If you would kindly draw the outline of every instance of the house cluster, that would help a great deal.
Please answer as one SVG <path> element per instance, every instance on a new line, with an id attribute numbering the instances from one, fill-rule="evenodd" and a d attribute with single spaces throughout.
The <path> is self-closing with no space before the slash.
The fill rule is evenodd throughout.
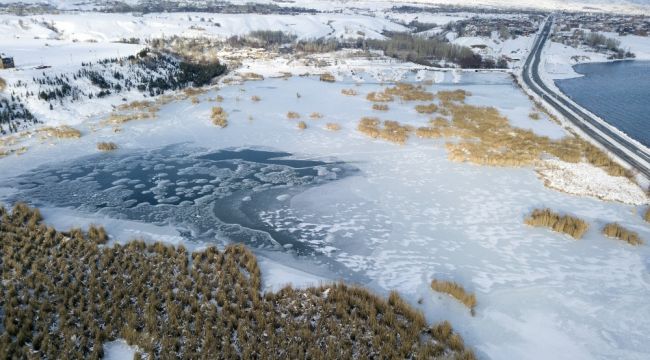
<path id="1" fill-rule="evenodd" d="M 557 19 L 558 28 L 560 31 L 567 32 L 573 29 L 588 29 L 595 32 L 599 32 L 616 33 L 622 36 L 626 35 L 649 36 L 650 32 L 650 17 L 638 15 L 636 16 L 630 16 L 607 14 L 576 14 L 564 16 Z"/>
<path id="2" fill-rule="evenodd" d="M 5 54 L 0 53 L 0 69 L 5 69 L 14 68 L 15 66 L 14 61 L 12 57 L 5 56 Z"/>
<path id="3" fill-rule="evenodd" d="M 507 18 L 475 17 L 450 24 L 451 29 L 459 34 L 459 36 L 481 36 L 490 37 L 495 30 L 502 39 L 513 38 L 520 36 L 528 36 L 536 33 L 538 29 L 538 22 L 534 19 L 535 15 L 529 17 L 513 18 Z"/>

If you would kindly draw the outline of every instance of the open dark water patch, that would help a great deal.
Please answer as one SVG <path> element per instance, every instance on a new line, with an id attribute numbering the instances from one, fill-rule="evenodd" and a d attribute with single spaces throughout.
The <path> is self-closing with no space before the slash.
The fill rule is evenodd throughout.
<path id="1" fill-rule="evenodd" d="M 581 64 L 574 66 L 575 71 L 585 76 L 576 78 L 557 80 L 556 83 L 560 90 L 572 99 L 598 116 L 646 146 L 650 146 L 650 61 L 622 61 L 618 62 Z"/>
<path id="2" fill-rule="evenodd" d="M 164 148 L 138 152 L 98 154 L 38 168 L 0 185 L 17 189 L 11 201 L 26 200 L 39 206 L 74 208 L 81 211 L 160 225 L 177 226 L 190 240 L 211 241 L 225 238 L 231 241 L 244 243 L 253 248 L 268 250 L 290 251 L 299 256 L 313 257 L 323 255 L 323 250 L 302 240 L 306 236 L 299 223 L 290 224 L 294 219 L 287 220 L 286 229 L 278 229 L 262 219 L 261 214 L 280 212 L 289 208 L 291 198 L 311 188 L 326 184 L 358 173 L 358 169 L 343 162 L 298 159 L 288 153 L 257 149 L 228 149 L 212 152 L 186 145 L 173 145 Z M 345 271 L 341 268 L 332 270 Z"/>

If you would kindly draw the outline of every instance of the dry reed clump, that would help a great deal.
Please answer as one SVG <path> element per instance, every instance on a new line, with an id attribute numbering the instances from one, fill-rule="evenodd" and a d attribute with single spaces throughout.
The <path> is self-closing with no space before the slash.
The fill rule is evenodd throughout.
<path id="1" fill-rule="evenodd" d="M 418 113 L 425 114 L 431 114 L 435 113 L 438 109 L 438 107 L 437 105 L 432 103 L 433 104 L 425 105 L 417 105 L 416 108 L 415 108 Z"/>
<path id="2" fill-rule="evenodd" d="M 288 111 L 287 115 L 286 115 L 288 119 L 297 119 L 301 118 L 300 114 L 296 112 L 290 111 L 289 113 Z"/>
<path id="3" fill-rule="evenodd" d="M 251 97 L 251 101 L 256 102 L 257 102 L 261 101 L 261 97 L 257 96 L 258 95 L 254 95 Z"/>
<path id="4" fill-rule="evenodd" d="M 241 78 L 245 81 L 259 81 L 264 80 L 264 76 L 260 74 L 252 72 L 246 72 L 248 73 L 244 73 L 240 74 Z"/>
<path id="5" fill-rule="evenodd" d="M 373 104 L 372 109 L 376 111 L 387 111 L 389 110 L 389 106 L 385 104 Z"/>
<path id="6" fill-rule="evenodd" d="M 394 96 L 379 92 L 371 92 L 367 95 L 366 99 L 372 102 L 389 102 L 394 101 Z"/>
<path id="7" fill-rule="evenodd" d="M 442 358 L 473 359 L 473 355 L 447 322 L 429 328 L 423 314 L 410 306 L 394 291 L 386 299 L 359 287 L 338 283 L 303 289 L 285 288 L 279 291 L 262 293 L 262 275 L 254 254 L 242 245 L 229 245 L 223 251 L 211 246 L 201 251 L 189 252 L 185 248 L 135 240 L 124 245 L 102 246 L 110 239 L 104 228 L 92 226 L 85 232 L 78 228 L 63 233 L 43 224 L 40 212 L 18 203 L 11 212 L 0 206 L 0 251 L 2 262 L 0 268 L 0 301 L 2 305 L 3 325 L 0 340 L 0 358 L 94 359 L 103 358 L 103 343 L 122 338 L 147 358 L 210 358 L 219 353 L 222 358 L 299 359 L 346 358 L 419 359 Z"/>
<path id="8" fill-rule="evenodd" d="M 307 128 L 307 124 L 303 121 L 299 121 L 297 125 L 298 129 L 303 130 L 305 130 Z"/>
<path id="9" fill-rule="evenodd" d="M 644 219 L 646 222 L 650 222 L 650 208 L 648 209 L 647 209 L 644 215 Z"/>
<path id="10" fill-rule="evenodd" d="M 105 151 L 105 152 L 117 150 L 118 148 L 117 144 L 116 144 L 112 142 L 100 142 L 98 143 L 97 144 L 97 149 L 101 151 Z"/>
<path id="11" fill-rule="evenodd" d="M 0 77 L 0 92 L 5 90 L 7 84 L 5 80 L 4 79 Z"/>
<path id="12" fill-rule="evenodd" d="M 461 89 L 450 91 L 441 91 L 437 93 L 437 96 L 443 104 L 448 104 L 452 102 L 460 102 L 460 103 L 464 102 L 467 97 L 472 95 L 468 91 Z"/>
<path id="13" fill-rule="evenodd" d="M 451 324 L 447 320 L 435 325 L 430 328 L 429 333 L 439 344 L 443 344 L 448 347 L 462 352 L 455 357 L 455 359 L 462 360 L 475 360 L 476 357 L 472 351 L 468 349 L 465 349 L 464 341 L 460 336 L 453 331 Z"/>
<path id="14" fill-rule="evenodd" d="M 397 86 L 387 88 L 384 90 L 384 94 L 399 97 L 403 101 L 433 101 L 434 97 L 433 93 L 425 91 L 422 86 L 416 86 L 411 84 L 399 83 L 395 85 Z"/>
<path id="15" fill-rule="evenodd" d="M 541 118 L 541 116 L 539 112 L 532 112 L 529 114 L 529 118 L 533 120 L 540 120 Z"/>
<path id="16" fill-rule="evenodd" d="M 197 97 L 192 97 L 191 99 L 191 103 L 195 105 L 200 103 L 200 99 Z"/>
<path id="17" fill-rule="evenodd" d="M 399 144 L 405 144 L 409 137 L 409 135 L 414 129 L 409 126 L 405 126 L 396 121 L 387 120 L 382 123 L 378 118 L 370 117 L 363 117 L 357 127 L 357 130 L 372 138 L 378 138 Z"/>
<path id="18" fill-rule="evenodd" d="M 330 73 L 324 73 L 320 75 L 320 81 L 333 83 L 336 82 L 336 78 Z"/>
<path id="19" fill-rule="evenodd" d="M 358 92 L 356 90 L 352 89 L 345 89 L 341 90 L 341 92 L 343 95 L 350 96 L 354 96 L 358 95 Z"/>
<path id="20" fill-rule="evenodd" d="M 477 304 L 476 298 L 474 294 L 468 292 L 460 285 L 452 281 L 446 281 L 433 279 L 431 283 L 431 287 L 434 291 L 447 294 L 451 296 L 466 306 L 470 311 L 472 315 L 475 315 L 475 308 Z"/>
<path id="21" fill-rule="evenodd" d="M 213 124 L 222 128 L 223 128 L 227 127 L 228 123 L 227 119 L 228 115 L 222 107 L 218 106 L 212 108 L 212 112 L 211 117 Z"/>
<path id="22" fill-rule="evenodd" d="M 605 236 L 618 239 L 624 241 L 633 246 L 641 245 L 644 243 L 643 241 L 636 232 L 628 230 L 616 223 L 610 223 L 605 226 L 602 231 Z"/>
<path id="23" fill-rule="evenodd" d="M 321 119 L 325 116 L 322 114 L 317 112 L 313 112 L 310 114 L 310 118 L 316 120 Z"/>
<path id="24" fill-rule="evenodd" d="M 415 134 L 420 138 L 427 139 L 434 139 L 441 138 L 443 135 L 440 129 L 435 127 L 420 127 L 416 130 Z"/>
<path id="25" fill-rule="evenodd" d="M 53 137 L 61 139 L 77 139 L 81 137 L 81 132 L 76 129 L 66 125 L 55 127 L 45 127 L 38 130 L 38 132 L 43 133 L 49 137 Z"/>
<path id="26" fill-rule="evenodd" d="M 553 212 L 549 209 L 535 209 L 528 218 L 525 219 L 525 223 L 531 226 L 540 227 L 548 227 L 554 231 L 566 234 L 576 239 L 581 239 L 588 229 L 588 223 L 578 218 L 567 215 L 562 216 L 559 214 Z"/>
<path id="27" fill-rule="evenodd" d="M 184 92 L 185 96 L 190 97 L 197 96 L 203 94 L 207 92 L 207 89 L 203 88 L 199 88 L 190 87 L 183 89 L 183 94 Z"/>
<path id="28" fill-rule="evenodd" d="M 326 129 L 332 131 L 337 131 L 341 130 L 341 126 L 339 124 L 335 123 L 327 123 L 326 125 Z"/>
<path id="29" fill-rule="evenodd" d="M 112 114 L 104 120 L 105 123 L 110 124 L 117 125 L 125 123 L 136 120 L 152 119 L 154 116 L 154 114 L 150 112 L 137 112 L 139 113 L 125 114 Z"/>
<path id="30" fill-rule="evenodd" d="M 458 142 L 446 144 L 450 160 L 461 162 L 470 162 L 481 165 L 498 166 L 526 166 L 533 165 L 544 153 L 552 155 L 563 161 L 575 163 L 582 161 L 586 161 L 604 170 L 612 176 L 625 176 L 633 179 L 632 173 L 612 160 L 607 154 L 588 142 L 576 137 L 567 137 L 561 140 L 552 140 L 547 137 L 537 135 L 533 131 L 521 129 L 511 126 L 507 118 L 503 116 L 494 107 L 483 107 L 464 104 L 460 101 L 465 99 L 468 93 L 461 90 L 449 92 L 440 92 L 436 95 L 441 101 L 440 114 L 448 113 L 451 117 L 451 122 L 444 126 L 447 120 L 436 120 L 442 127 L 443 136 L 460 138 Z"/>
<path id="31" fill-rule="evenodd" d="M 120 111 L 135 110 L 146 110 L 156 105 L 153 101 L 134 101 L 129 103 L 120 105 L 116 108 Z"/>

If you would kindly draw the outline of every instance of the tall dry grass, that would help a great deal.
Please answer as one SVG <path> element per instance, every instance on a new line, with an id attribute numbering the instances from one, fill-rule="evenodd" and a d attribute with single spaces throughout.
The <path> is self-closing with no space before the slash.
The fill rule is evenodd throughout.
<path id="1" fill-rule="evenodd" d="M 44 134 L 49 137 L 53 137 L 61 139 L 77 139 L 81 137 L 81 132 L 75 128 L 65 125 L 55 127 L 45 127 L 38 130 L 38 132 Z"/>
<path id="2" fill-rule="evenodd" d="M 227 121 L 228 116 L 227 112 L 221 107 L 217 106 L 212 108 L 211 118 L 214 125 L 224 128 L 228 126 L 228 119 Z"/>
<path id="3" fill-rule="evenodd" d="M 477 304 L 476 296 L 473 294 L 468 292 L 459 284 L 455 282 L 451 281 L 446 281 L 433 279 L 431 283 L 431 287 L 434 291 L 447 294 L 451 296 L 466 306 L 470 311 L 473 316 L 475 313 L 475 308 Z"/>
<path id="4" fill-rule="evenodd" d="M 325 116 L 322 114 L 317 112 L 313 112 L 310 114 L 310 118 L 314 120 L 322 119 Z"/>
<path id="5" fill-rule="evenodd" d="M 298 129 L 303 130 L 307 129 L 307 124 L 303 121 L 299 121 L 297 125 Z"/>
<path id="6" fill-rule="evenodd" d="M 636 246 L 641 245 L 644 243 L 643 241 L 636 232 L 628 230 L 617 223 L 609 223 L 602 230 L 603 234 L 611 238 L 615 238 L 627 242 L 628 244 Z"/>
<path id="7" fill-rule="evenodd" d="M 425 105 L 417 105 L 416 108 L 415 108 L 418 113 L 425 114 L 430 114 L 434 113 L 438 110 L 438 106 L 437 105 L 432 103 L 433 104 Z"/>
<path id="8" fill-rule="evenodd" d="M 288 111 L 287 115 L 286 115 L 288 119 L 297 119 L 301 118 L 300 114 L 296 112 L 290 111 L 289 113 Z"/>
<path id="9" fill-rule="evenodd" d="M 394 101 L 394 97 L 390 95 L 380 92 L 371 92 L 367 95 L 366 99 L 372 102 L 389 102 Z"/>
<path id="10" fill-rule="evenodd" d="M 525 223 L 531 226 L 540 227 L 548 227 L 554 231 L 566 234 L 576 239 L 581 239 L 588 229 L 588 223 L 576 217 L 568 215 L 561 215 L 553 212 L 549 209 L 535 209 L 528 218 L 525 219 Z"/>
<path id="11" fill-rule="evenodd" d="M 354 96 L 358 95 L 358 92 L 356 90 L 352 89 L 342 89 L 341 92 L 343 95 L 350 96 Z"/>
<path id="12" fill-rule="evenodd" d="M 326 125 L 326 129 L 332 131 L 337 131 L 341 130 L 341 126 L 339 124 L 335 123 L 327 123 Z"/>
<path id="13" fill-rule="evenodd" d="M 644 215 L 644 219 L 646 222 L 650 222 L 650 208 L 648 209 L 647 209 Z"/>
<path id="14" fill-rule="evenodd" d="M 333 83 L 336 82 L 336 78 L 330 73 L 324 73 L 320 75 L 320 81 Z"/>
<path id="15" fill-rule="evenodd" d="M 387 111 L 389 110 L 389 106 L 385 104 L 373 104 L 372 109 L 376 111 Z"/>
<path id="16" fill-rule="evenodd" d="M 97 144 L 97 150 L 107 152 L 117 150 L 118 148 L 117 144 L 116 144 L 112 142 L 100 142 L 98 143 Z"/>
<path id="17" fill-rule="evenodd" d="M 0 92 L 4 91 L 5 90 L 7 85 L 6 81 L 2 78 L 0 76 Z"/>

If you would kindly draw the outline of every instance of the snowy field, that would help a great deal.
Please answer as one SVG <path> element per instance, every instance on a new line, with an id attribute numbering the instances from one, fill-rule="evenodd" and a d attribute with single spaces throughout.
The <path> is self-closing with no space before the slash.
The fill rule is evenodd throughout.
<path id="1" fill-rule="evenodd" d="M 73 180 L 77 167 L 69 165 L 95 154 L 97 141 L 114 141 L 121 148 L 114 154 L 104 154 L 106 166 L 122 177 L 124 162 L 110 160 L 152 153 L 173 144 L 190 144 L 204 154 L 226 149 L 262 148 L 293 154 L 289 159 L 338 163 L 358 169 L 348 177 L 320 171 L 329 180 L 307 185 L 282 180 L 278 186 L 263 187 L 269 191 L 245 190 L 261 209 L 255 214 L 266 230 L 291 239 L 293 246 L 255 248 L 264 272 L 266 289 L 276 289 L 289 282 L 301 286 L 342 279 L 361 283 L 382 294 L 396 289 L 432 321 L 449 319 L 482 358 L 572 359 L 647 358 L 650 348 L 646 340 L 650 319 L 638 315 L 650 313 L 649 246 L 634 247 L 602 236 L 599 230 L 606 222 L 616 221 L 650 239 L 650 230 L 637 213 L 643 208 L 568 194 L 545 187 L 533 168 L 492 168 L 449 162 L 443 141 L 413 139 L 401 146 L 367 138 L 354 129 L 362 116 L 377 116 L 417 126 L 426 124 L 429 117 L 415 113 L 414 103 L 391 103 L 388 113 L 373 112 L 365 94 L 384 88 L 377 81 L 345 77 L 332 84 L 319 81 L 317 77 L 296 77 L 233 84 L 201 95 L 198 105 L 186 100 L 172 102 L 162 107 L 157 119 L 130 122 L 117 135 L 109 128 L 94 129 L 93 119 L 80 124 L 82 139 L 57 141 L 54 145 L 34 144 L 25 155 L 5 157 L 0 163 L 2 199 L 21 198 L 21 194 L 35 194 L 27 200 L 44 207 L 45 221 L 61 227 L 91 223 L 105 224 L 117 242 L 135 236 L 184 244 L 194 250 L 212 243 L 222 245 L 229 240 L 219 231 L 197 233 L 192 226 L 210 207 L 198 199 L 183 216 L 147 222 L 133 220 L 140 204 L 131 209 L 115 206 L 98 210 L 88 206 L 67 206 L 63 211 L 60 204 L 90 203 L 72 191 L 59 195 L 54 190 Z M 547 119 L 529 120 L 533 105 L 512 83 L 508 75 L 488 73 L 444 74 L 427 73 L 425 78 L 436 80 L 427 90 L 434 91 L 462 88 L 472 92 L 469 104 L 494 106 L 511 119 L 512 124 L 554 138 L 565 136 L 564 130 Z M 523 219 L 535 207 L 548 207 L 586 219 L 592 226 L 584 239 L 578 241 L 541 229 L 524 226 Z M 432 292 L 428 284 L 433 278 L 455 280 L 478 296 L 476 317 L 447 297 Z M 229 127 L 222 129 L 210 124 L 210 111 L 218 94 L 225 99 L 220 105 L 229 113 Z M 16 179 L 30 180 L 42 168 L 61 170 L 58 176 L 42 178 L 41 192 L 16 185 Z M 100 196 L 130 196 L 124 181 L 96 193 Z M 308 126 L 302 132 L 286 115 L 289 110 L 299 113 Z M 164 201 L 188 186 L 180 182 L 166 183 L 170 192 L 159 199 Z M 200 184 L 225 176 L 208 169 L 196 183 Z M 336 122 L 343 128 L 336 133 L 325 129 L 326 122 Z M 423 73 L 405 71 L 402 80 L 413 81 Z M 343 96 L 340 90 L 354 87 L 359 96 Z M 323 119 L 308 119 L 312 112 L 322 113 Z M 247 198 L 232 210 L 245 209 Z M 158 172 L 173 174 L 174 170 L 163 167 Z M 255 95 L 262 99 L 258 103 L 249 100 Z M 118 344 L 116 351 L 129 351 Z M 271 166 L 267 171 L 285 171 Z M 160 204 L 158 208 L 180 205 Z"/>
<path id="2" fill-rule="evenodd" d="M 432 92 L 461 89 L 471 92 L 467 104 L 496 107 L 515 126 L 558 141 L 568 132 L 544 115 L 533 121 L 534 104 L 514 85 L 508 72 L 436 70 L 379 56 L 365 58 L 347 50 L 298 59 L 286 56 L 259 59 L 238 53 L 241 63 L 220 84 L 197 96 L 175 96 L 163 102 L 153 118 L 123 123 L 117 130 L 104 122 L 118 105 L 144 98 L 136 91 L 78 103 L 62 103 L 52 112 L 43 101 L 27 104 L 49 125 L 71 124 L 81 131 L 81 139 L 43 139 L 31 135 L 18 139 L 27 152 L 0 158 L 0 203 L 23 200 L 40 207 L 47 223 L 63 229 L 101 223 L 111 236 L 109 246 L 136 238 L 184 246 L 191 251 L 242 241 L 255 251 L 264 277 L 263 289 L 276 291 L 287 284 L 302 287 L 340 280 L 362 284 L 383 295 L 395 289 L 432 322 L 449 320 L 481 359 L 647 359 L 650 355 L 647 335 L 650 331 L 650 250 L 648 244 L 636 247 L 604 237 L 599 230 L 607 223 L 618 222 L 650 242 L 650 228 L 640 216 L 650 202 L 641 188 L 623 178 L 614 178 L 588 164 L 572 165 L 548 158 L 533 168 L 494 168 L 449 161 L 444 140 L 410 138 L 404 146 L 371 139 L 355 130 L 362 116 L 373 116 L 417 127 L 427 125 L 430 117 L 414 111 L 419 102 L 389 102 L 389 111 L 373 111 L 366 95 L 399 81 L 419 84 Z M 0 15 L 0 50 L 15 56 L 18 68 L 0 73 L 10 84 L 35 78 L 44 71 L 38 65 L 52 66 L 47 72 L 71 74 L 80 68 L 80 63 L 135 54 L 146 45 L 117 43 L 123 38 L 148 39 L 172 35 L 221 39 L 258 30 L 282 30 L 306 39 L 327 36 L 341 38 L 383 38 L 382 31 L 405 31 L 399 22 L 422 21 L 443 25 L 475 15 L 467 13 L 398 14 L 387 10 L 396 3 L 385 1 L 312 1 L 308 6 L 333 13 L 312 15 L 134 14 L 79 14 L 16 16 Z M 591 225 L 582 240 L 524 225 L 524 218 L 535 208 L 544 207 L 580 217 Z M 603 61 L 598 56 L 554 43 L 545 50 L 547 78 L 572 77 L 572 55 L 589 55 L 581 61 Z M 530 36 L 504 41 L 495 38 L 451 38 L 455 44 L 486 45 L 486 55 L 506 55 L 523 60 L 534 39 Z M 476 316 L 454 300 L 430 290 L 431 279 L 454 280 L 477 295 Z M 108 359 L 131 359 L 135 350 L 119 340 L 104 345 Z M 647 38 L 629 36 L 619 39 L 640 58 L 650 59 Z M 228 112 L 228 127 L 214 127 L 209 115 L 216 105 Z M 114 142 L 119 148 L 113 153 L 98 153 L 97 142 Z M 335 83 L 320 82 L 317 74 L 329 72 L 337 79 Z M 250 71 L 264 76 L 262 81 L 240 81 Z M 52 2 L 69 7 L 93 6 L 88 2 Z M 598 1 L 586 1 L 565 6 L 605 5 Z M 634 8 L 632 3 L 615 2 L 612 7 Z M 340 131 L 326 130 L 326 123 L 338 123 Z M 543 7 L 556 6 L 557 0 L 535 3 Z M 357 96 L 343 96 L 343 89 L 355 89 Z M 287 112 L 298 112 L 300 119 L 287 119 Z M 306 129 L 298 130 L 299 120 L 306 122 Z M 320 113 L 323 118 L 311 119 L 311 113 Z M 513 6 L 531 5 L 512 1 Z"/>

